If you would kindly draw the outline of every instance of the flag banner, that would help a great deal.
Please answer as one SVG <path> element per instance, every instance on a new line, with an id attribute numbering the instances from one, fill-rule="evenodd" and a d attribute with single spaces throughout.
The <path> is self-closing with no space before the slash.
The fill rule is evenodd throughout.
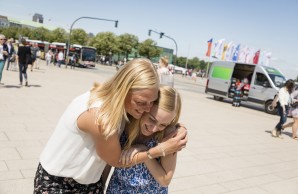
<path id="1" fill-rule="evenodd" d="M 238 61 L 238 62 L 245 63 L 245 58 L 247 50 L 248 49 L 247 46 L 243 46 L 245 47 L 241 47 L 239 52 Z"/>
<path id="2" fill-rule="evenodd" d="M 224 40 L 226 39 L 222 39 L 218 40 L 215 44 L 213 58 L 215 58 L 220 59 L 221 57 L 222 52 L 223 48 Z"/>
<path id="3" fill-rule="evenodd" d="M 233 44 L 233 41 L 230 41 L 228 44 L 225 56 L 225 60 L 227 61 L 231 61 L 232 59 L 232 54 L 235 47 L 235 44 Z"/>
<path id="4" fill-rule="evenodd" d="M 232 61 L 237 62 L 238 58 L 238 57 L 240 50 L 241 45 L 239 44 L 238 44 L 233 52 L 232 59 Z"/>
<path id="5" fill-rule="evenodd" d="M 221 60 L 225 60 L 226 50 L 227 52 L 228 44 L 226 43 L 224 43 L 223 49 L 222 53 Z"/>
<path id="6" fill-rule="evenodd" d="M 264 56 L 264 61 L 265 59 L 264 64 L 266 66 L 270 66 L 272 53 L 270 52 L 266 52 Z"/>
<path id="7" fill-rule="evenodd" d="M 208 49 L 206 53 L 206 56 L 210 57 L 211 52 L 212 44 L 213 39 L 211 38 L 208 42 L 207 40 L 208 45 Z"/>
<path id="8" fill-rule="evenodd" d="M 245 63 L 252 63 L 253 59 L 253 50 L 255 49 L 251 48 L 248 47 L 245 54 Z"/>
<path id="9" fill-rule="evenodd" d="M 253 58 L 253 64 L 258 64 L 260 54 L 260 50 L 258 50 L 255 54 Z"/>

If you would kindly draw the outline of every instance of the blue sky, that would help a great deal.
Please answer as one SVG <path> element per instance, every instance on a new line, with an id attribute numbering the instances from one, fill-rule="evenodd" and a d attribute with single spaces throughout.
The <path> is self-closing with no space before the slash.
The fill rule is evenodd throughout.
<path id="1" fill-rule="evenodd" d="M 233 41 L 254 48 L 273 52 L 271 64 L 279 69 L 285 74 L 287 78 L 296 78 L 298 75 L 298 65 L 297 61 L 298 49 L 298 27 L 297 23 L 298 19 L 298 0 L 252 0 L 248 1 L 226 0 L 203 0 L 199 1 L 195 0 L 152 0 L 148 1 L 136 0 L 93 0 L 85 1 L 57 0 L 45 1 L 41 0 L 37 1 L 31 0 L 0 0 L 1 4 L 0 15 L 5 15 L 16 18 L 31 20 L 34 13 L 39 13 L 43 15 L 45 24 L 64 27 L 69 29 L 72 22 L 78 17 L 85 16 L 116 20 L 120 20 L 118 28 L 113 28 L 115 23 L 95 20 L 80 20 L 74 26 L 74 28 L 82 28 L 87 32 L 91 32 L 95 34 L 99 32 L 108 31 L 114 32 L 117 35 L 128 33 L 138 36 L 140 41 L 150 38 L 156 41 L 159 46 L 175 49 L 175 45 L 172 40 L 165 38 L 160 39 L 158 35 L 153 33 L 149 38 L 147 30 L 152 29 L 159 32 L 163 32 L 176 40 L 178 47 L 178 56 L 190 57 L 197 57 L 201 59 L 206 59 L 205 55 L 207 48 L 207 42 L 211 37 L 215 41 L 224 38 L 228 41 Z"/>

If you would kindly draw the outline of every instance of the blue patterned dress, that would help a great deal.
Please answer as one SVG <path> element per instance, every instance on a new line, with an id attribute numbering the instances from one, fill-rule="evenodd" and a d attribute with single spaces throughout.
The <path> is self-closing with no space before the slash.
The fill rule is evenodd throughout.
<path id="1" fill-rule="evenodd" d="M 145 194 L 168 194 L 168 187 L 164 187 L 160 185 L 154 178 L 149 171 L 144 163 L 143 163 L 127 168 L 115 168 L 115 169 L 110 180 L 108 188 L 106 194 L 138 194 L 140 193 Z M 149 148 L 153 147 L 157 145 L 157 141 L 152 138 L 145 145 Z M 127 137 L 124 131 L 120 138 L 121 146 L 125 144 Z"/>

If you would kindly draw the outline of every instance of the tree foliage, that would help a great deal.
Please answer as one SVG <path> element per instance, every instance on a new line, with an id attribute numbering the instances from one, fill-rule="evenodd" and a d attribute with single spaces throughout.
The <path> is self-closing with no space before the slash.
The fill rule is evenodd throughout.
<path id="1" fill-rule="evenodd" d="M 157 43 L 155 42 L 151 39 L 146 39 L 146 40 L 139 44 L 138 49 L 139 55 L 140 55 L 149 59 L 152 59 L 154 57 L 159 57 L 162 51 L 162 50 L 156 47 Z"/>
<path id="2" fill-rule="evenodd" d="M 90 45 L 96 48 L 98 53 L 98 54 L 107 56 L 114 53 L 117 53 L 118 49 L 116 36 L 114 33 L 110 32 L 101 32 L 103 33 L 99 33 L 91 40 Z"/>
<path id="3" fill-rule="evenodd" d="M 117 40 L 118 50 L 119 54 L 121 54 L 125 55 L 126 58 L 128 58 L 128 56 L 132 51 L 138 47 L 138 37 L 134 35 L 126 33 L 127 34 L 125 34 L 118 36 Z"/>
<path id="4" fill-rule="evenodd" d="M 80 29 L 76 29 L 72 30 L 71 35 L 71 44 L 75 44 L 86 45 L 88 40 L 88 35 L 85 31 L 85 30 L 78 28 Z"/>
<path id="5" fill-rule="evenodd" d="M 67 34 L 65 30 L 62 28 L 57 28 L 51 32 L 49 42 L 66 42 L 67 38 Z"/>
<path id="6" fill-rule="evenodd" d="M 50 31 L 48 29 L 41 27 L 39 28 L 33 29 L 29 35 L 29 38 L 32 39 L 45 41 L 49 40 L 50 36 Z"/>

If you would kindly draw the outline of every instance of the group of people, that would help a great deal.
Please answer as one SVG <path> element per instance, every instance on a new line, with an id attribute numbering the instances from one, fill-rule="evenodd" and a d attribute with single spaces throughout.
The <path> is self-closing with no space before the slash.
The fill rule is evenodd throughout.
<path id="1" fill-rule="evenodd" d="M 272 136 L 274 137 L 278 137 L 282 139 L 282 130 L 283 130 L 288 127 L 292 127 L 292 138 L 296 140 L 298 140 L 297 134 L 298 122 L 298 106 L 296 105 L 298 101 L 298 89 L 295 89 L 295 84 L 294 80 L 290 79 L 285 82 L 284 86 L 280 89 L 277 95 L 275 100 L 278 102 L 277 105 L 278 115 L 280 116 L 280 120 L 272 131 Z M 291 122 L 287 124 L 285 124 L 287 120 L 288 115 L 291 115 L 293 118 L 293 122 Z"/>
<path id="2" fill-rule="evenodd" d="M 28 65 L 31 65 L 31 71 L 33 71 L 33 67 L 38 68 L 36 60 L 37 61 L 39 57 L 40 53 L 38 46 L 35 44 L 31 46 L 27 44 L 26 40 L 22 37 L 20 44 L 16 44 L 16 46 L 14 45 L 14 41 L 12 38 L 7 40 L 5 36 L 2 34 L 0 34 L 0 84 L 3 85 L 2 80 L 2 78 L 3 70 L 6 62 L 6 70 L 10 70 L 11 63 L 17 63 L 19 68 L 19 74 L 20 86 L 24 85 L 23 84 L 23 80 L 25 80 L 25 86 L 28 86 L 28 80 L 27 71 Z"/>
<path id="3" fill-rule="evenodd" d="M 159 78 L 162 73 L 157 71 L 150 60 L 140 58 L 128 62 L 111 78 L 103 83 L 98 83 L 90 90 L 74 99 L 67 108 L 61 117 L 53 133 L 42 152 L 34 181 L 34 193 L 103 193 L 106 186 L 108 194 L 129 193 L 168 193 L 168 188 L 175 170 L 177 153 L 185 147 L 187 142 L 187 130 L 182 124 L 178 123 L 181 110 L 181 96 L 174 87 L 160 84 Z M 111 166 L 115 168 L 108 184 L 107 180 Z"/>

